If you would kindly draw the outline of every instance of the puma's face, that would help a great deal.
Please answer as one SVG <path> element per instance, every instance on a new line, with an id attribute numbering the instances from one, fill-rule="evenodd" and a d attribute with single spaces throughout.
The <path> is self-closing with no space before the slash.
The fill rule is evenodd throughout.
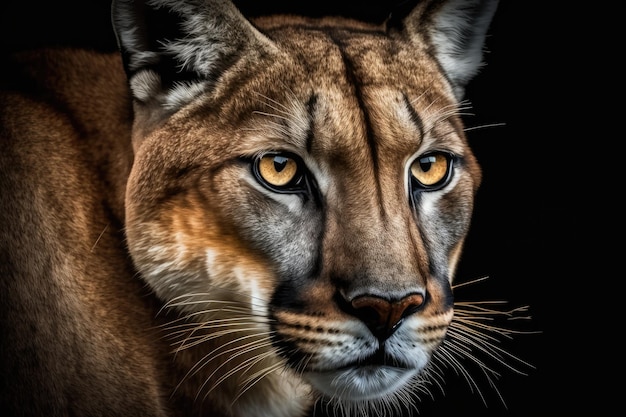
<path id="1" fill-rule="evenodd" d="M 421 370 L 444 336 L 453 313 L 450 282 L 469 222 L 474 191 L 479 181 L 478 167 L 465 142 L 454 99 L 435 63 L 425 57 L 409 59 L 414 53 L 391 41 L 338 34 L 339 42 L 328 35 L 291 32 L 275 40 L 283 52 L 258 63 L 243 82 L 237 76 L 223 81 L 215 95 L 201 97 L 154 132 L 138 150 L 129 190 L 128 238 L 131 250 L 145 279 L 163 300 L 194 299 L 183 307 L 188 313 L 221 308 L 224 297 L 244 309 L 255 331 L 268 336 L 274 351 L 325 395 L 356 400 L 371 399 L 397 390 Z M 219 310 L 218 316 L 234 314 Z"/>
<path id="2" fill-rule="evenodd" d="M 191 324 L 180 345 L 185 348 L 203 342 L 217 359 L 204 359 L 206 377 L 215 387 L 224 381 L 213 374 L 224 363 L 246 375 L 237 381 L 244 389 L 282 365 L 292 370 L 291 380 L 308 384 L 327 397 L 347 404 L 403 395 L 420 381 L 420 374 L 443 339 L 453 315 L 452 279 L 468 227 L 481 172 L 464 138 L 455 89 L 426 42 L 409 42 L 402 31 L 318 29 L 304 19 L 289 27 L 258 20 L 260 48 L 248 58 L 233 59 L 217 79 L 177 85 L 176 95 L 162 100 L 168 116 L 154 121 L 151 99 L 158 76 L 148 69 L 129 79 L 136 98 L 135 161 L 127 192 L 127 232 L 129 249 L 143 278 L 162 300 L 177 308 Z M 174 103 L 183 95 L 191 98 L 178 109 Z"/>

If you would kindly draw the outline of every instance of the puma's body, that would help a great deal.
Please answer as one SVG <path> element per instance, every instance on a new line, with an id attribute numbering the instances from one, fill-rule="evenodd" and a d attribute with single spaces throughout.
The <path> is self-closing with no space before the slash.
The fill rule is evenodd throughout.
<path id="1" fill-rule="evenodd" d="M 2 336 L 1 367 L 3 376 L 0 409 L 19 415 L 170 415 L 163 412 L 167 396 L 163 378 L 169 365 L 164 356 L 167 350 L 154 330 L 156 311 L 148 291 L 137 278 L 127 253 L 123 237 L 125 184 L 132 162 L 130 131 L 132 123 L 131 104 L 119 55 L 105 56 L 89 52 L 56 50 L 34 52 L 17 57 L 12 63 L 4 63 L 3 92 L 0 96 L 0 141 L 1 200 L 0 221 L 2 228 L 0 271 L 0 332 Z"/>
<path id="2" fill-rule="evenodd" d="M 432 358 L 443 343 L 454 314 L 451 283 L 470 222 L 474 194 L 480 182 L 480 169 L 466 143 L 459 114 L 463 88 L 479 67 L 483 36 L 495 5 L 474 3 L 479 12 L 453 12 L 454 4 L 424 3 L 393 24 L 379 26 L 339 19 L 262 18 L 251 25 L 227 2 L 160 1 L 149 19 L 129 1 L 114 5 L 114 22 L 123 56 L 72 50 L 37 51 L 5 61 L 0 99 L 0 233 L 0 302 L 1 362 L 0 409 L 13 415 L 236 416 L 305 416 L 321 396 L 332 413 L 401 412 L 438 371 L 428 371 Z M 178 19 L 165 34 L 152 37 L 151 18 Z M 456 23 L 467 38 L 446 40 Z"/>

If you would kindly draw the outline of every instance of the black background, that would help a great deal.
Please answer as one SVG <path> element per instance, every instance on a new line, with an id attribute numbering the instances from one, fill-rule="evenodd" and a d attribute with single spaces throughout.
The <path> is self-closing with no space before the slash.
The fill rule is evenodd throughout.
<path id="1" fill-rule="evenodd" d="M 444 394 L 435 390 L 434 400 L 425 399 L 421 407 L 423 416 L 469 415 L 474 416 L 607 415 L 612 408 L 608 387 L 611 380 L 604 373 L 614 373 L 618 362 L 604 354 L 603 329 L 593 318 L 593 299 L 604 289 L 590 266 L 596 263 L 588 249 L 589 243 L 584 232 L 588 214 L 582 207 L 589 196 L 583 177 L 572 175 L 580 161 L 574 152 L 580 143 L 578 126 L 587 113 L 571 91 L 581 87 L 580 70 L 586 44 L 580 29 L 585 23 L 585 10 L 538 6 L 536 2 L 502 1 L 487 38 L 486 66 L 468 87 L 466 96 L 472 105 L 473 116 L 466 117 L 467 127 L 498 125 L 468 130 L 468 138 L 483 168 L 484 178 L 477 200 L 474 220 L 457 277 L 458 282 L 489 276 L 484 282 L 459 289 L 456 299 L 479 300 L 507 300 L 511 307 L 528 306 L 532 321 L 515 321 L 510 325 L 521 330 L 540 333 L 517 336 L 503 345 L 535 368 L 520 367 L 528 375 L 522 376 L 505 370 L 497 385 L 506 403 L 506 409 L 482 379 L 478 379 L 487 401 L 487 408 L 460 377 L 450 375 Z M 115 39 L 109 23 L 109 2 L 105 0 L 22 1 L 3 0 L 0 18 L 1 43 L 4 50 L 29 48 L 39 46 L 82 46 L 109 51 L 115 51 Z M 242 10 L 251 13 L 280 10 L 305 11 L 313 14 L 334 13 L 376 20 L 383 19 L 393 2 L 350 2 L 337 0 L 331 4 L 290 2 L 287 6 L 276 1 L 239 1 Z"/>

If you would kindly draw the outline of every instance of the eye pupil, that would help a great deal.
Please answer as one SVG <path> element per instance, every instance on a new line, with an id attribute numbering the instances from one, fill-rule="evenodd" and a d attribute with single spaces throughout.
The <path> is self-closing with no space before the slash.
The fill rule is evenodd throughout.
<path id="1" fill-rule="evenodd" d="M 428 172 L 432 167 L 432 165 L 435 161 L 435 157 L 431 156 L 427 157 L 424 157 L 419 160 L 421 170 L 424 172 Z"/>
<path id="2" fill-rule="evenodd" d="M 289 160 L 286 158 L 282 156 L 275 156 L 274 159 L 274 169 L 279 173 L 283 171 L 286 167 Z"/>

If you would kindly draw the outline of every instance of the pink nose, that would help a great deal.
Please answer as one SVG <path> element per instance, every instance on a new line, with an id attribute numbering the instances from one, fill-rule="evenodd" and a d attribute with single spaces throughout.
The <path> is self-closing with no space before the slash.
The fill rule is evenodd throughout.
<path id="1" fill-rule="evenodd" d="M 424 294 L 414 293 L 399 300 L 391 301 L 378 296 L 368 295 L 360 296 L 352 300 L 351 304 L 354 309 L 353 314 L 364 322 L 376 337 L 381 341 L 386 339 L 391 336 L 400 325 L 404 318 L 418 311 L 424 303 L 425 299 Z"/>

